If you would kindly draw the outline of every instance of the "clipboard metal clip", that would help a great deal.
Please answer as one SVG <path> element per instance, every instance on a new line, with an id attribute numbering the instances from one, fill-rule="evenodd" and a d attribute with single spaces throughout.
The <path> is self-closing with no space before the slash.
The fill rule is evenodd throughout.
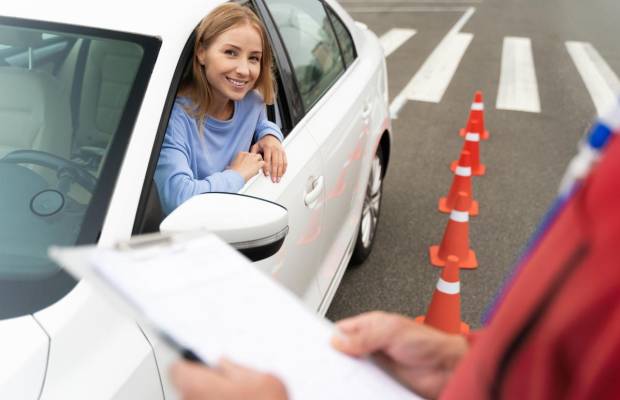
<path id="1" fill-rule="evenodd" d="M 113 247 L 116 250 L 123 252 L 146 250 L 162 249 L 171 250 L 170 248 L 176 245 L 181 245 L 186 243 L 191 240 L 201 238 L 211 233 L 206 230 L 203 229 L 195 231 L 178 233 L 152 233 L 134 236 L 128 240 L 116 242 Z"/>

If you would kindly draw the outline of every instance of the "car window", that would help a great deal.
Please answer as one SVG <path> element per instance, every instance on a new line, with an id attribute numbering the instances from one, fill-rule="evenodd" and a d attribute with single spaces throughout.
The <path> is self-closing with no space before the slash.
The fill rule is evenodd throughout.
<path id="1" fill-rule="evenodd" d="M 74 282 L 61 272 L 46 256 L 49 245 L 70 245 L 96 241 L 115 178 L 126 143 L 154 60 L 158 46 L 137 36 L 104 32 L 47 23 L 39 29 L 41 23 L 0 17 L 0 181 L 4 183 L 0 198 L 0 319 L 31 313 L 56 301 L 73 286 Z M 129 101 L 129 92 L 140 92 Z M 131 123 L 121 124 L 122 116 Z M 140 68 L 147 73 L 143 76 L 139 72 Z"/>
<path id="2" fill-rule="evenodd" d="M 326 7 L 327 12 L 334 28 L 335 33 L 341 48 L 345 63 L 348 67 L 355 60 L 356 56 L 356 52 L 354 44 L 350 33 L 342 21 L 330 7 Z"/>
<path id="3" fill-rule="evenodd" d="M 292 2 L 285 0 L 265 0 L 283 41 L 294 69 L 295 75 L 304 106 L 307 110 L 331 87 L 344 70 L 344 66 L 338 43 L 322 2 L 315 0 L 299 0 Z"/>

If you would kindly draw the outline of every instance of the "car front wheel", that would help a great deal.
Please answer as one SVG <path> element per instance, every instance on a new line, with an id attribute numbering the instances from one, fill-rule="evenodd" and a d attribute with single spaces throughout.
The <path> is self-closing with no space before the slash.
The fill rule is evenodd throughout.
<path id="1" fill-rule="evenodd" d="M 384 171 L 384 162 L 382 149 L 379 147 L 372 161 L 370 173 L 367 185 L 355 247 L 352 255 L 351 262 L 352 265 L 360 265 L 369 255 L 373 247 L 377 227 L 379 219 L 382 194 Z"/>

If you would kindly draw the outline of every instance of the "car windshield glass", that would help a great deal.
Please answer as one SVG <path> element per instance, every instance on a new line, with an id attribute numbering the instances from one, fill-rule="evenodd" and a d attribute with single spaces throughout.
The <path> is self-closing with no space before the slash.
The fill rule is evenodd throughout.
<path id="1" fill-rule="evenodd" d="M 75 283 L 46 257 L 49 245 L 71 245 L 96 241 L 110 196 L 110 180 L 114 180 L 120 163 L 118 159 L 108 168 L 112 158 L 122 157 L 143 93 L 155 56 L 158 46 L 149 45 L 149 38 L 106 31 L 43 23 L 0 17 L 0 180 L 3 184 L 0 199 L 0 319 L 33 312 L 61 298 Z"/>

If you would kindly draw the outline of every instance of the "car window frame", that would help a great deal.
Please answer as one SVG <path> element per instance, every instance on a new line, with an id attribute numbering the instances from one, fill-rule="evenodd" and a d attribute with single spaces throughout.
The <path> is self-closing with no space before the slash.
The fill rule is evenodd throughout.
<path id="1" fill-rule="evenodd" d="M 290 60 L 290 57 L 282 39 L 280 33 L 268 8 L 262 0 L 251 0 L 250 2 L 261 20 L 265 26 L 274 55 L 274 61 L 279 75 L 278 98 L 281 98 L 281 93 L 286 97 L 285 101 L 286 109 L 282 110 L 286 114 L 290 124 L 289 130 L 286 134 L 290 133 L 303 117 L 306 113 L 300 93 L 293 66 Z"/>
<path id="2" fill-rule="evenodd" d="M 345 29 L 349 41 L 351 42 L 353 51 L 353 60 L 348 64 L 344 53 L 343 46 L 340 38 L 336 35 L 336 39 L 341 53 L 341 57 L 343 62 L 345 66 L 345 70 L 349 68 L 358 58 L 358 54 L 355 42 L 351 33 L 349 29 L 342 19 L 338 14 L 330 5 L 323 1 L 322 1 L 327 14 L 329 20 L 333 30 L 336 31 L 334 24 L 334 18 L 336 18 L 341 26 Z"/>
<path id="3" fill-rule="evenodd" d="M 329 7 L 324 0 L 317 0 L 321 5 L 327 17 L 333 35 L 336 40 L 339 52 L 340 60 L 342 64 L 342 69 L 327 88 L 307 107 L 303 103 L 301 92 L 298 85 L 298 80 L 294 70 L 290 55 L 285 45 L 280 32 L 267 5 L 261 0 L 256 0 L 256 2 L 261 4 L 264 9 L 264 13 L 268 15 L 272 28 L 277 34 L 278 40 L 281 47 L 281 55 L 286 58 L 286 62 L 290 68 L 291 74 L 290 76 L 293 80 L 294 87 L 296 91 L 295 98 L 299 101 L 301 110 L 303 110 L 296 123 L 302 119 L 336 86 L 348 69 L 342 50 L 340 42 L 335 32 L 332 20 L 328 12 L 327 7 Z M 347 30 L 352 39 L 351 33 Z"/>

